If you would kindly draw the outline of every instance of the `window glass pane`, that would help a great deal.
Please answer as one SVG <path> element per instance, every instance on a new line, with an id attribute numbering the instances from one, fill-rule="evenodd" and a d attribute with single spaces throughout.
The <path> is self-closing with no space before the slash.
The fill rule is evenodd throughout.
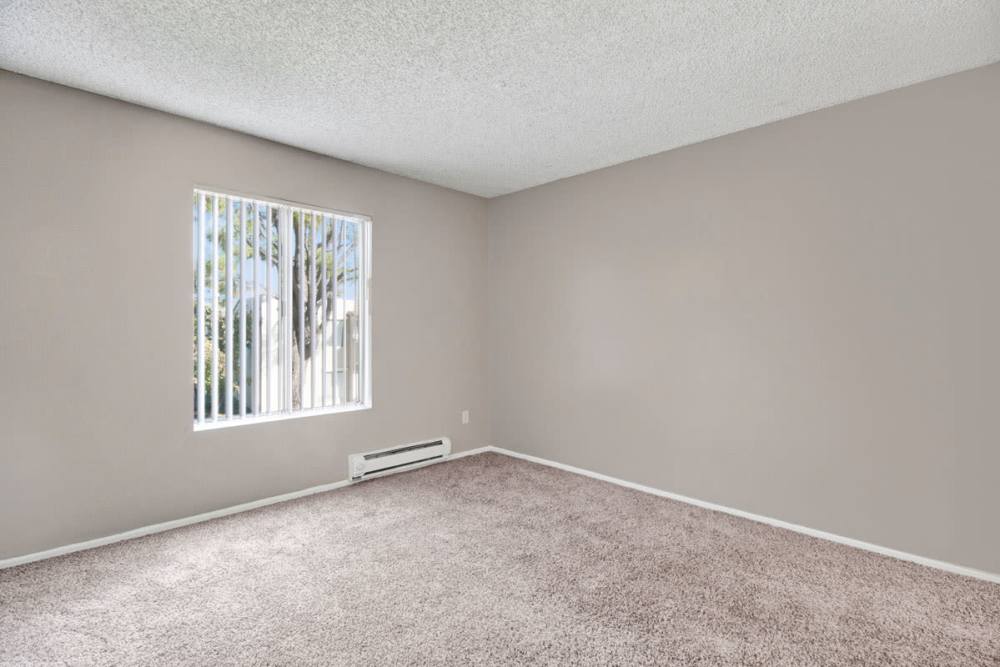
<path id="1" fill-rule="evenodd" d="M 348 220 L 343 220 L 342 268 L 343 287 L 342 298 L 344 374 L 344 390 L 343 394 L 345 403 L 357 403 L 360 399 L 360 337 L 358 297 L 359 261 L 358 255 L 359 247 L 358 225 Z"/>
<path id="2" fill-rule="evenodd" d="M 335 326 L 336 322 L 334 310 L 335 277 L 334 272 L 333 241 L 335 237 L 335 216 L 325 215 L 321 219 L 320 234 L 320 270 L 322 277 L 320 289 L 320 341 L 322 358 L 321 367 L 322 379 L 321 400 L 324 407 L 336 405 L 335 386 L 336 371 L 335 344 Z"/>
<path id="3" fill-rule="evenodd" d="M 320 378 L 322 367 L 321 347 L 318 339 L 320 334 L 320 312 L 322 301 L 319 290 L 323 280 L 319 272 L 319 259 L 320 255 L 318 241 L 321 215 L 311 211 L 301 212 L 297 229 L 302 241 L 296 244 L 296 276 L 294 300 L 300 310 L 300 316 L 297 320 L 296 332 L 300 363 L 295 376 L 299 392 L 294 404 L 296 408 L 312 409 L 321 407 L 321 391 Z"/>
<path id="4" fill-rule="evenodd" d="M 292 263 L 292 317 L 293 331 L 292 350 L 293 354 L 292 365 L 292 410 L 302 409 L 305 386 L 305 376 L 303 369 L 306 362 L 306 343 L 305 339 L 306 321 L 305 309 L 306 305 L 305 283 L 307 276 L 305 266 L 305 211 L 297 210 L 293 212 Z"/>
<path id="5" fill-rule="evenodd" d="M 193 318 L 193 416 L 197 424 L 366 404 L 368 385 L 364 374 L 366 315 L 362 283 L 367 259 L 363 241 L 366 222 L 358 218 L 196 190 L 192 204 Z"/>
<path id="6" fill-rule="evenodd" d="M 262 293 L 261 306 L 262 310 L 261 321 L 263 333 L 262 345 L 263 353 L 261 377 L 260 381 L 263 395 L 260 408 L 262 412 L 280 412 L 282 407 L 281 398 L 282 380 L 281 347 L 280 335 L 281 329 L 281 301 L 279 267 L 280 257 L 277 211 L 274 207 L 266 206 L 261 219 L 263 250 L 261 254 L 261 287 Z"/>

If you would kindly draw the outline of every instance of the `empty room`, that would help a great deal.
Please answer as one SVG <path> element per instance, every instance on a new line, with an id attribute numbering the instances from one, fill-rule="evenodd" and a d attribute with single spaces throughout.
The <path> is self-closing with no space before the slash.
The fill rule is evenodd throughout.
<path id="1" fill-rule="evenodd" d="M 1000 3 L 995 0 L 626 0 L 212 0 L 0 0 L 0 665 L 1000 665 Z"/>

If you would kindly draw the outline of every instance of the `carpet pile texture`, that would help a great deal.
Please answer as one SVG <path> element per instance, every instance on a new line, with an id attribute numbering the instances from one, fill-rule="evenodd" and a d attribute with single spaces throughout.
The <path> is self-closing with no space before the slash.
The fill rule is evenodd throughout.
<path id="1" fill-rule="evenodd" d="M 995 665 L 1000 663 L 1000 587 L 816 539 L 489 452 L 144 538 L 0 571 L 0 663 L 145 664 L 491 664 L 826 665 Z"/>

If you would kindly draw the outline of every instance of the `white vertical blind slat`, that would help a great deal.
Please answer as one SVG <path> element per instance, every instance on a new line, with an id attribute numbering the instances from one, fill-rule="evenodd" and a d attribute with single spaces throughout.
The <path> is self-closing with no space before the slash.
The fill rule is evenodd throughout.
<path id="1" fill-rule="evenodd" d="M 269 413 L 272 409 L 271 398 L 272 391 L 270 386 L 272 381 L 271 364 L 271 321 L 272 299 L 271 293 L 272 281 L 271 271 L 272 251 L 272 229 L 271 210 L 270 206 L 265 206 L 266 232 L 265 244 L 266 244 L 264 265 L 265 281 L 265 304 L 263 344 L 264 350 L 264 376 L 262 380 L 262 386 L 267 395 L 264 404 L 265 411 Z"/>
<path id="2" fill-rule="evenodd" d="M 321 402 L 322 407 L 327 407 L 328 401 L 327 344 L 327 333 L 328 305 L 327 292 L 328 287 L 327 266 L 327 230 L 328 216 L 322 215 L 321 244 L 321 295 L 320 302 L 322 315 L 320 352 L 322 359 L 321 365 L 322 369 L 322 379 Z"/>
<path id="3" fill-rule="evenodd" d="M 318 304 L 317 298 L 316 269 L 317 252 L 316 247 L 317 223 L 318 212 L 313 211 L 312 216 L 312 222 L 310 240 L 309 280 L 310 284 L 309 298 L 310 326 L 310 366 L 311 375 L 310 402 L 310 408 L 316 408 L 317 384 L 317 347 L 316 343 L 317 331 L 317 324 L 316 319 Z"/>
<path id="4" fill-rule="evenodd" d="M 216 194 L 212 196 L 212 247 L 211 268 L 212 320 L 211 324 L 212 328 L 211 389 L 211 417 L 214 421 L 218 416 L 218 356 L 219 352 L 218 329 L 219 322 L 218 313 L 218 258 L 219 250 L 218 238 L 219 198 Z"/>
<path id="5" fill-rule="evenodd" d="M 246 331 L 246 246 L 246 225 L 245 202 L 240 199 L 239 212 L 239 263 L 240 267 L 239 276 L 239 302 L 240 306 L 239 329 L 239 364 L 240 368 L 239 377 L 239 393 L 240 417 L 245 416 L 246 412 Z"/>
<path id="6" fill-rule="evenodd" d="M 283 359 L 283 410 L 292 411 L 292 352 L 293 330 L 291 301 L 292 303 L 292 283 L 291 268 L 292 254 L 291 247 L 292 229 L 292 212 L 290 208 L 283 207 L 281 215 L 281 233 L 282 255 L 281 264 L 282 286 L 282 304 L 281 308 L 283 325 L 284 339 L 282 351 Z"/>
<path id="7" fill-rule="evenodd" d="M 233 201 L 230 197 L 226 203 L 226 214 L 227 218 L 225 268 L 226 287 L 225 291 L 226 305 L 225 327 L 226 331 L 225 412 L 227 418 L 233 416 L 233 300 L 232 290 L 234 277 L 233 264 L 233 232 L 234 228 L 233 211 Z"/>
<path id="8" fill-rule="evenodd" d="M 258 332 L 260 327 L 260 316 L 258 284 L 259 216 L 257 201 L 251 203 L 251 259 L 252 300 L 253 305 L 252 312 L 252 324 L 250 333 L 251 339 L 252 374 L 251 383 L 253 388 L 251 393 L 252 414 L 259 414 L 260 376 L 260 365 Z"/>
<path id="9" fill-rule="evenodd" d="M 305 302 L 304 293 L 306 289 L 304 264 L 305 246 L 304 242 L 305 220 L 305 211 L 300 209 L 299 220 L 299 226 L 297 231 L 298 249 L 298 283 L 299 287 L 298 294 L 298 310 L 299 316 L 298 320 L 299 366 L 299 385 L 300 409 L 304 408 L 305 370 L 305 325 L 304 308 Z"/>

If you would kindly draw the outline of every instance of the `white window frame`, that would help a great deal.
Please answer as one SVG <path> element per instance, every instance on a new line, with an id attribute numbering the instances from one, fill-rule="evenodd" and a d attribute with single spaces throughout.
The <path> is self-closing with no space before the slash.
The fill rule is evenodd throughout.
<path id="1" fill-rule="evenodd" d="M 196 194 L 203 193 L 279 207 L 279 216 L 287 216 L 286 221 L 279 224 L 286 238 L 281 241 L 286 244 L 293 210 L 298 210 L 351 219 L 359 223 L 361 235 L 361 275 L 358 280 L 358 287 L 364 296 L 358 300 L 361 345 L 360 354 L 360 370 L 361 400 L 355 403 L 315 408 L 298 409 L 284 408 L 280 411 L 259 415 L 244 415 L 211 417 L 207 416 L 200 422 L 196 416 L 193 420 L 193 430 L 197 432 L 315 416 L 354 412 L 371 409 L 373 405 L 372 318 L 373 269 L 372 242 L 372 219 L 368 215 L 302 203 L 277 197 L 253 195 L 231 189 L 194 184 L 191 191 Z M 290 348 L 279 350 L 282 355 L 296 354 L 296 350 Z M 228 399 L 220 390 L 218 401 L 221 406 Z M 337 321 L 335 312 L 333 328 L 336 332 Z M 334 374 L 334 386 L 338 382 Z M 289 266 L 280 270 L 290 270 Z M 289 318 L 288 327 L 292 326 Z"/>

